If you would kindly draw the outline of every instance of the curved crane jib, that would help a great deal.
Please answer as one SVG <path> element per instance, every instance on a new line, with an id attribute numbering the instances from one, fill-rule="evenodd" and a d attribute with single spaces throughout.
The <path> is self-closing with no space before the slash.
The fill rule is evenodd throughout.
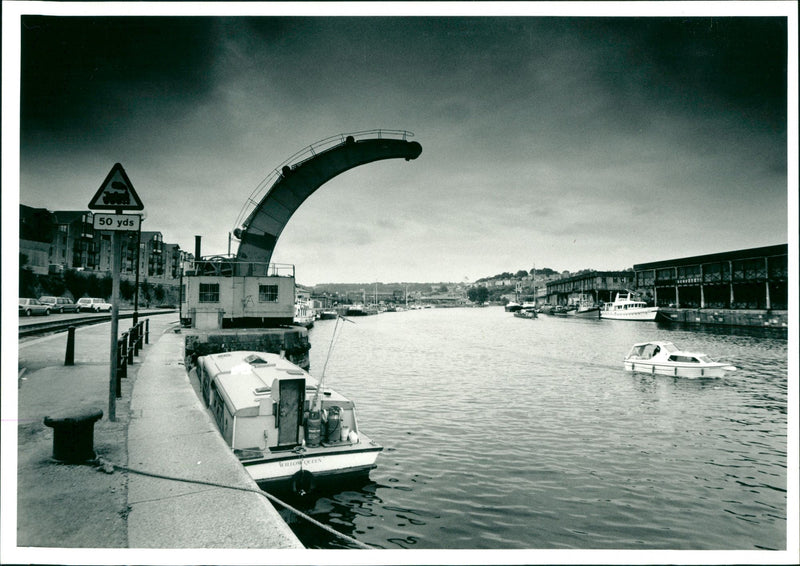
<path id="1" fill-rule="evenodd" d="M 382 138 L 357 139 L 349 134 L 344 141 L 292 166 L 286 164 L 281 169 L 281 173 L 240 229 L 234 231 L 240 240 L 237 258 L 242 260 L 269 263 L 280 234 L 292 215 L 309 196 L 327 181 L 349 169 L 383 159 L 402 158 L 409 161 L 418 157 L 422 151 L 421 143 L 404 139 Z"/>

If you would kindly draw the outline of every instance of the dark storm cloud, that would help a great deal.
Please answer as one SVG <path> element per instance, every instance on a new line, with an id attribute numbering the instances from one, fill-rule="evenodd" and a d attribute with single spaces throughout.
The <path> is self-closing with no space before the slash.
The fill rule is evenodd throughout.
<path id="1" fill-rule="evenodd" d="M 159 105 L 182 104 L 187 96 L 202 97 L 210 88 L 207 72 L 213 52 L 209 46 L 213 25 L 209 18 L 139 17 L 76 17 L 22 16 L 21 120 L 24 146 L 27 133 L 39 131 L 61 133 L 76 129 L 100 129 L 105 120 L 116 120 L 131 112 L 130 103 L 134 98 L 140 103 L 155 99 Z"/>
<path id="2" fill-rule="evenodd" d="M 742 110 L 745 119 L 757 119 L 779 129 L 785 125 L 786 18 L 411 18 L 393 17 L 343 18 L 80 17 L 23 16 L 22 39 L 22 131 L 44 129 L 59 131 L 125 113 L 128 97 L 157 99 L 160 104 L 179 104 L 184 97 L 201 98 L 212 88 L 209 73 L 216 54 L 218 35 L 252 34 L 250 57 L 268 50 L 270 62 L 289 78 L 310 71 L 344 75 L 357 89 L 381 80 L 413 88 L 426 88 L 434 73 L 464 69 L 449 78 L 453 89 L 481 87 L 467 83 L 477 80 L 484 85 L 482 100 L 488 103 L 514 85 L 513 78 L 536 73 L 535 65 L 547 63 L 554 49 L 591 51 L 560 62 L 575 65 L 592 60 L 591 78 L 622 97 L 635 99 L 646 81 L 655 99 L 666 95 L 701 111 L 721 102 Z M 450 102 L 443 106 L 457 118 L 463 118 L 465 110 Z"/>
<path id="3" fill-rule="evenodd" d="M 295 213 L 275 250 L 281 261 L 297 262 L 304 275 L 315 269 L 327 280 L 356 276 L 332 259 L 339 249 L 358 244 L 364 257 L 378 257 L 401 240 L 403 257 L 382 266 L 393 273 L 411 266 L 479 275 L 505 270 L 515 258 L 535 253 L 556 268 L 615 268 L 662 257 L 652 234 L 669 234 L 669 249 L 684 256 L 785 241 L 787 18 L 778 17 L 416 17 L 345 17 L 316 17 L 24 17 L 22 41 L 21 193 L 26 204 L 68 210 L 82 205 L 113 162 L 122 161 L 150 209 L 149 226 L 162 230 L 165 238 L 191 250 L 193 234 L 202 234 L 209 247 L 224 244 L 245 198 L 270 169 L 297 150 L 332 134 L 382 127 L 413 130 L 425 150 L 414 163 L 381 163 L 351 171 L 328 183 Z M 618 228 L 619 203 L 640 213 Z M 767 228 L 745 232 L 736 227 L 760 223 Z M 428 250 L 449 249 L 447 263 Z M 212 222 L 206 218 L 210 202 L 216 211 Z M 690 219 L 683 232 L 671 228 Z M 598 246 L 614 251 L 597 257 Z M 366 261 L 370 276 L 382 276 Z M 467 243 L 480 236 L 480 249 Z"/>

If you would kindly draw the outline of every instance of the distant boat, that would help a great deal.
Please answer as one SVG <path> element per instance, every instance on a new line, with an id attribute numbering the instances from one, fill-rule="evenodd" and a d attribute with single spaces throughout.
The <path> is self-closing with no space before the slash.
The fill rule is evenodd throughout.
<path id="1" fill-rule="evenodd" d="M 582 300 L 576 304 L 576 308 L 567 312 L 569 316 L 575 316 L 583 318 L 600 318 L 600 307 L 594 303 L 594 302 L 587 298 Z"/>
<path id="2" fill-rule="evenodd" d="M 314 310 L 310 303 L 305 301 L 299 301 L 295 303 L 295 312 L 293 320 L 293 324 L 309 328 L 313 327 L 315 317 Z"/>
<path id="3" fill-rule="evenodd" d="M 324 309 L 319 312 L 319 319 L 321 320 L 336 319 L 338 315 L 337 311 L 333 309 Z"/>
<path id="4" fill-rule="evenodd" d="M 522 305 L 514 301 L 509 301 L 504 308 L 506 312 L 515 312 L 519 311 L 523 308 Z"/>
<path id="5" fill-rule="evenodd" d="M 625 370 L 638 372 L 689 378 L 716 377 L 723 377 L 727 372 L 736 371 L 736 367 L 730 364 L 713 360 L 703 353 L 688 352 L 679 350 L 673 343 L 664 341 L 658 341 L 634 344 L 624 361 Z"/>
<path id="6" fill-rule="evenodd" d="M 644 301 L 636 300 L 632 298 L 632 293 L 629 291 L 624 295 L 618 292 L 613 303 L 606 303 L 600 311 L 600 318 L 607 319 L 645 321 L 655 321 L 658 314 L 659 308 L 654 306 L 649 308 Z"/>
<path id="7" fill-rule="evenodd" d="M 356 304 L 347 306 L 346 315 L 349 316 L 366 316 L 368 313 L 363 304 Z"/>
<path id="8" fill-rule="evenodd" d="M 535 309 L 522 309 L 514 312 L 514 316 L 519 318 L 530 319 L 535 319 L 539 317 Z"/>

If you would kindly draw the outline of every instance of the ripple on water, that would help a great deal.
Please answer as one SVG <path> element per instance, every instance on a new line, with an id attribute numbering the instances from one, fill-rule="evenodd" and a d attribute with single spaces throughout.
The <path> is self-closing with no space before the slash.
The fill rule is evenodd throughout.
<path id="1" fill-rule="evenodd" d="M 311 505 L 316 516 L 368 544 L 382 548 L 525 548 L 730 549 L 785 548 L 786 430 L 788 353 L 786 339 L 675 329 L 649 323 L 567 320 L 548 317 L 524 322 L 497 308 L 479 309 L 435 309 L 366 317 L 342 328 L 327 370 L 327 383 L 356 400 L 361 428 L 385 447 L 366 485 L 321 498 Z M 727 378 L 689 380 L 625 372 L 621 361 L 634 341 L 669 339 L 681 347 L 732 360 L 739 370 Z M 321 320 L 310 332 L 312 373 L 323 365 L 334 324 Z M 305 533 L 320 547 L 343 546 L 311 531 Z"/>

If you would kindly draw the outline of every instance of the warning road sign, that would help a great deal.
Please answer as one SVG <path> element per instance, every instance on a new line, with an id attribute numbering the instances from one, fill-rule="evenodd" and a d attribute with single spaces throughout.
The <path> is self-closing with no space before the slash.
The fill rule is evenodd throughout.
<path id="1" fill-rule="evenodd" d="M 144 207 L 127 175 L 122 167 L 120 163 L 116 163 L 111 170 L 90 202 L 88 208 L 92 210 L 143 210 Z"/>
<path id="2" fill-rule="evenodd" d="M 93 227 L 98 230 L 133 231 L 139 231 L 141 224 L 141 216 L 137 214 L 118 214 L 96 213 L 93 216 Z"/>

